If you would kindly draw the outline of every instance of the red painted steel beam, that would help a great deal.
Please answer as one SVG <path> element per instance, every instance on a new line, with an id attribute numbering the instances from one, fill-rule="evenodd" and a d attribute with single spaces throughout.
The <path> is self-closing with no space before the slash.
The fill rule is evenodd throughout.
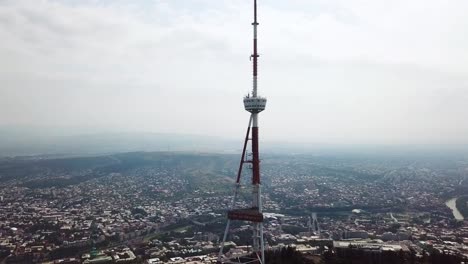
<path id="1" fill-rule="evenodd" d="M 260 167 L 259 152 L 258 127 L 252 127 L 252 157 L 253 155 L 252 164 L 252 168 L 253 172 L 252 179 L 252 184 L 260 184 Z"/>
<path id="2" fill-rule="evenodd" d="M 240 183 L 240 179 L 242 172 L 243 165 L 245 157 L 246 149 L 249 138 L 250 130 L 250 120 L 249 122 L 249 126 L 248 126 L 246 134 L 244 143 L 243 148 L 242 154 L 239 166 L 237 178 L 236 183 Z"/>

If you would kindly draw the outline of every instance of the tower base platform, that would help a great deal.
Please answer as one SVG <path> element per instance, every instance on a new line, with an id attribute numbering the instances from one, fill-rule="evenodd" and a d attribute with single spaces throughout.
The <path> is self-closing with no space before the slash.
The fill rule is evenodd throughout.
<path id="1" fill-rule="evenodd" d="M 263 213 L 259 212 L 258 208 L 249 208 L 247 209 L 243 209 L 229 210 L 228 213 L 228 219 L 233 220 L 237 220 L 254 222 L 258 223 L 263 222 Z"/>

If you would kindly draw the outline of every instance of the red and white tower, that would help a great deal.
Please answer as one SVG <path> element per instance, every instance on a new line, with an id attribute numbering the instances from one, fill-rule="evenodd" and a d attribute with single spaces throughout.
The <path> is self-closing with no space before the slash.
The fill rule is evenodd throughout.
<path id="1" fill-rule="evenodd" d="M 254 0 L 254 10 L 253 35 L 253 53 L 250 58 L 253 62 L 253 87 L 252 92 L 243 99 L 245 110 L 251 113 L 247 130 L 240 162 L 232 204 L 232 208 L 228 209 L 228 220 L 218 256 L 218 263 L 265 263 L 264 256 L 263 219 L 261 193 L 260 161 L 259 154 L 259 140 L 258 117 L 259 113 L 264 110 L 267 102 L 266 98 L 258 96 L 257 89 L 257 79 L 258 75 L 257 64 L 258 60 L 257 37 L 257 1 Z M 253 259 L 248 256 L 227 256 L 223 254 L 223 248 L 229 231 L 230 223 L 235 220 L 251 222 L 253 233 L 252 239 Z M 252 174 L 252 200 L 251 207 L 247 208 L 235 208 L 240 186 L 240 181 L 244 164 L 251 164 Z M 252 158 L 246 160 L 246 151 L 250 140 L 251 144 L 251 155 L 247 155 Z"/>

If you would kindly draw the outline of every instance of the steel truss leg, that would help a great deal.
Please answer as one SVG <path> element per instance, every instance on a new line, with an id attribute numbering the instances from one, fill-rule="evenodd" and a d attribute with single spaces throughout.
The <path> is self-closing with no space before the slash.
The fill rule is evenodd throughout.
<path id="1" fill-rule="evenodd" d="M 227 223 L 223 237 L 223 239 L 221 245 L 220 244 L 220 249 L 218 257 L 218 263 L 221 263 L 221 258 L 223 254 L 223 250 L 224 246 L 227 236 L 227 235 L 229 231 L 230 224 L 230 220 L 228 219 Z"/>

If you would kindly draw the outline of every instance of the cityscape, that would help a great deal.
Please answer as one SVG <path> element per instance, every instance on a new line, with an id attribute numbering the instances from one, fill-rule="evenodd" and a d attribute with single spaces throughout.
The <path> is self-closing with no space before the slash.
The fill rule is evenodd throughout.
<path id="1" fill-rule="evenodd" d="M 1 250 L 5 263 L 138 263 L 215 263 L 226 219 L 226 209 L 231 201 L 238 160 L 237 155 L 158 152 L 137 152 L 95 157 L 51 159 L 41 158 L 2 158 L 0 174 L 2 179 L 0 192 L 1 206 Z M 415 155 L 398 158 L 392 156 L 370 157 L 355 155 L 322 156 L 310 155 L 265 155 L 262 163 L 264 182 L 264 232 L 267 251 L 291 246 L 319 264 L 325 251 L 355 246 L 372 252 L 401 251 L 421 259 L 437 252 L 461 258 L 467 258 L 468 228 L 466 218 L 466 170 L 468 163 L 465 156 L 447 158 L 442 156 L 422 157 Z M 236 222 L 225 244 L 229 254 L 244 254 L 250 251 L 250 226 Z M 248 203 L 249 192 L 240 190 L 241 202 Z M 452 211 L 454 198 L 465 203 L 456 202 L 458 210 Z M 317 224 L 311 225 L 312 214 L 316 215 Z"/>
<path id="2" fill-rule="evenodd" d="M 0 2 L 0 211 L 0 264 L 100 264 L 109 263 L 155 264 L 468 264 L 468 102 L 467 1 L 441 1 L 239 0 L 131 1 L 77 0 L 8 0 Z"/>

